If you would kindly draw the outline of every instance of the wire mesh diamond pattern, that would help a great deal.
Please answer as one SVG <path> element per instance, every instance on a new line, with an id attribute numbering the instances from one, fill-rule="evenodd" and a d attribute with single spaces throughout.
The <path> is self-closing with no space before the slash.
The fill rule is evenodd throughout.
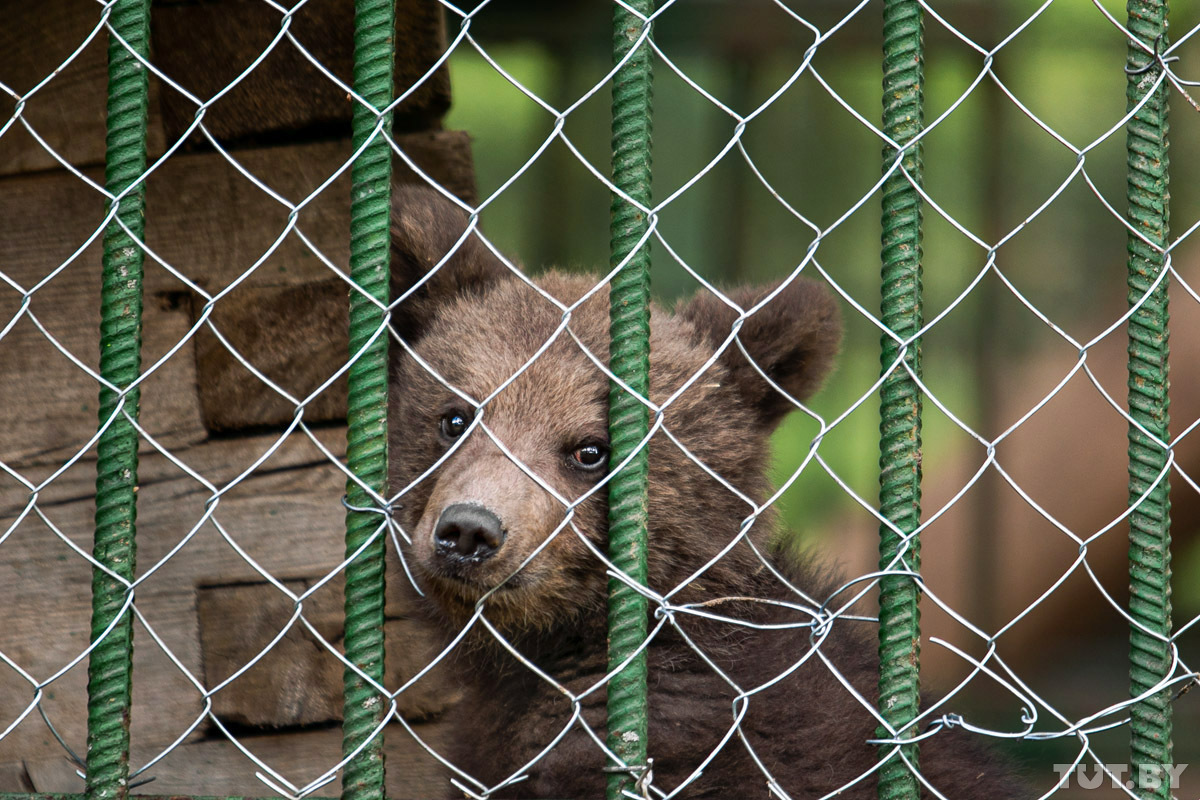
<path id="1" fill-rule="evenodd" d="M 400 0 L 394 29 L 359 6 L 360 46 L 381 30 L 397 54 L 395 92 L 369 100 L 349 2 L 152 4 L 148 51 L 123 33 L 125 2 L 57 2 L 15 13 L 0 56 L 0 206 L 0 365 L 8 424 L 0 453 L 0 609 L 0 792 L 79 793 L 99 786 L 88 736 L 88 663 L 133 625 L 127 786 L 133 793 L 358 797 L 374 791 L 358 766 L 386 756 L 388 795 L 540 796 L 615 785 L 629 798 L 708 797 L 752 775 L 752 793 L 778 797 L 873 796 L 900 775 L 907 796 L 965 797 L 953 765 L 978 755 L 1006 796 L 1071 797 L 1098 785 L 1132 797 L 1191 796 L 1196 740 L 1198 522 L 1197 261 L 1195 3 L 1177 3 L 1170 35 L 1145 35 L 1153 4 L 1099 2 L 694 2 L 553 4 Z M 116 235 L 131 243 L 115 255 L 143 263 L 140 368 L 120 382 L 101 367 L 99 250 Z M 125 427 L 134 443 L 138 562 L 131 578 L 91 543 L 104 436 Z M 104 172 L 103 64 L 116 51 L 149 88 L 147 164 L 118 192 Z M 641 58 L 654 73 L 653 179 L 644 143 L 650 199 L 633 195 L 612 168 L 608 102 Z M 617 374 L 608 326 L 610 291 L 641 257 L 652 261 L 648 391 Z M 880 501 L 879 397 L 906 385 L 917 410 L 911 526 Z M 920 626 L 902 644 L 921 654 L 919 706 L 898 724 L 876 681 L 894 585 L 919 595 Z M 630 574 L 607 548 L 610 491 L 648 457 L 648 580 Z M 630 764 L 605 733 L 614 685 L 639 657 L 649 662 L 647 761 Z M 389 240 L 349 208 L 373 200 L 359 171 L 377 149 L 390 164 L 392 283 L 373 295 L 354 259 Z M 924 30 L 886 74 L 914 67 L 923 118 L 880 122 L 880 48 L 915 18 Z M 388 422 L 364 442 L 391 460 L 386 488 L 354 466 L 359 374 L 391 392 Z M 604 600 L 611 583 L 647 603 L 645 641 L 609 661 Z M 880 230 L 918 270 L 899 291 L 919 304 L 904 330 L 880 307 Z M 610 396 L 631 398 L 648 428 L 608 465 Z M 1138 772 L 1155 759 L 1146 709 L 1165 705 L 1175 716 L 1172 771 Z M 609 208 L 640 220 L 625 252 L 607 261 Z M 383 566 L 368 623 L 357 622 L 357 572 Z M 116 585 L 114 618 L 93 630 L 91 583 Z M 1173 192 L 1152 122 L 1171 103 Z M 213 34 L 217 56 L 183 55 L 188 31 Z M 1174 358 L 1167 424 L 1165 302 L 1170 295 Z M 372 666 L 359 660 L 360 626 L 382 634 Z M 617 10 L 630 20 L 614 60 L 610 19 Z M 344 723 L 343 679 L 366 716 Z M 121 215 L 145 197 L 144 232 Z M 797 306 L 808 315 L 800 347 L 790 342 Z M 891 240 L 910 212 L 917 239 Z M 364 532 L 348 546 L 346 515 Z M 123 107 L 109 92 L 109 128 Z M 1163 626 L 1143 615 L 1165 602 Z"/>

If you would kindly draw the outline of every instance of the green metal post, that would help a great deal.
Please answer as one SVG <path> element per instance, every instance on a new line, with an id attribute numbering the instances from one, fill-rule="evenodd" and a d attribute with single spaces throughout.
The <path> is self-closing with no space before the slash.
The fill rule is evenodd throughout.
<path id="1" fill-rule="evenodd" d="M 86 760 L 86 792 L 90 800 L 120 800 L 127 796 L 132 667 L 132 611 L 121 612 L 130 592 L 126 583 L 134 578 L 138 434 L 123 414 L 119 414 L 98 440 L 94 558 L 123 580 L 93 568 L 91 638 L 94 643 L 107 629 L 109 634 L 91 652 L 88 669 L 88 750 Z M 129 49 L 146 58 L 149 48 L 149 0 L 118 0 L 112 7 L 109 23 L 115 35 L 110 35 L 106 160 L 106 189 L 115 196 L 125 191 L 145 172 L 147 162 L 148 72 Z M 103 240 L 103 271 L 101 295 L 100 374 L 121 391 L 134 382 L 140 373 L 143 251 L 120 224 L 141 240 L 144 232 L 144 185 L 121 198 L 116 215 L 106 228 Z M 136 388 L 123 393 L 102 387 L 99 394 L 99 421 L 103 426 L 118 408 L 137 419 L 140 391 Z"/>
<path id="2" fill-rule="evenodd" d="M 1127 124 L 1128 219 L 1139 235 L 1128 235 L 1128 298 L 1131 306 L 1145 300 L 1129 321 L 1128 371 L 1130 416 L 1152 437 L 1129 425 L 1129 494 L 1131 504 L 1146 494 L 1146 498 L 1130 515 L 1130 614 L 1142 627 L 1130 626 L 1130 696 L 1139 696 L 1168 676 L 1172 661 L 1168 641 L 1172 629 L 1169 484 L 1164 471 L 1170 453 L 1162 443 L 1169 441 L 1168 356 L 1168 284 L 1166 278 L 1150 291 L 1164 268 L 1169 232 L 1167 82 L 1153 88 L 1161 73 L 1155 57 L 1131 42 L 1128 49 L 1127 100 L 1130 110 L 1151 95 Z M 1166 769 L 1172 766 L 1171 693 L 1165 689 L 1133 705 L 1131 712 L 1131 764 L 1139 777 L 1146 768 L 1160 767 L 1159 782 L 1134 780 L 1139 798 L 1171 798 Z M 1166 48 L 1167 0 L 1131 0 L 1127 6 L 1130 33 L 1157 53 Z"/>
<path id="3" fill-rule="evenodd" d="M 912 533 L 920 523 L 921 475 L 921 398 L 918 386 L 903 368 L 891 371 L 881 387 L 880 506 L 882 515 L 903 533 Z M 922 326 L 921 229 L 921 196 L 899 169 L 884 183 L 882 206 L 882 320 L 899 337 L 911 337 Z M 916 717 L 919 707 L 919 585 L 908 575 L 887 575 L 880 579 L 879 653 L 880 657 L 879 712 L 892 728 L 900 729 Z M 885 0 L 884 11 L 883 129 L 896 143 L 905 144 L 921 133 L 923 122 L 923 12 L 917 0 Z M 917 800 L 920 783 L 902 759 L 893 755 L 880 769 L 878 789 L 880 800 Z M 889 525 L 880 528 L 880 568 L 918 572 L 920 567 L 919 541 L 913 537 L 899 562 L 895 562 L 905 540 Z M 906 173 L 919 183 L 923 174 L 920 142 L 899 155 Z M 886 372 L 899 359 L 902 350 L 890 336 L 882 337 L 881 362 Z M 919 376 L 921 365 L 919 341 L 913 341 L 904 354 L 904 362 Z M 898 155 L 889 145 L 884 148 L 884 169 L 891 167 Z M 918 757 L 916 744 L 904 746 L 904 755 L 915 767 Z M 882 756 L 887 757 L 893 748 L 884 745 Z M 913 736 L 911 728 L 902 734 L 903 739 Z M 881 726 L 879 736 L 888 737 L 888 731 Z"/>
<path id="4" fill-rule="evenodd" d="M 377 535 L 381 517 L 367 512 L 347 511 L 346 551 L 348 556 L 376 537 L 347 567 L 345 589 L 345 653 L 348 660 L 377 683 L 384 681 L 384 606 L 385 538 Z M 387 140 L 379 135 L 365 148 L 352 167 L 350 276 L 360 288 L 381 304 L 389 302 L 389 272 L 391 151 Z M 387 449 L 387 336 L 378 336 L 349 371 L 347 464 L 354 475 L 379 496 L 386 491 Z M 393 98 L 394 6 L 392 0 L 356 0 L 355 24 L 354 89 L 372 108 L 355 103 L 353 114 L 353 144 L 356 149 L 369 139 L 379 122 L 376 110 L 386 108 Z M 384 761 L 382 736 L 366 742 L 382 721 L 388 707 L 383 696 L 354 670 L 347 668 L 344 677 L 343 754 L 347 755 L 368 743 L 345 767 L 342 797 L 346 800 L 382 800 L 384 793 Z M 385 324 L 383 308 L 356 291 L 350 293 L 350 354 L 357 354 Z M 369 494 L 356 481 L 347 481 L 348 505 L 362 509 L 373 504 Z"/>
<path id="5" fill-rule="evenodd" d="M 652 89 L 651 48 L 644 43 L 615 75 L 613 90 L 613 180 L 616 186 L 646 207 L 651 197 L 651 111 Z M 610 366 L 615 375 L 644 396 L 648 396 L 649 344 L 649 283 L 650 253 L 648 241 L 613 279 L 611 290 L 611 341 Z M 612 480 L 609 487 L 609 553 L 614 565 L 640 584 L 647 582 L 647 454 L 644 448 Z M 632 768 L 646 765 L 648 731 L 646 665 L 643 652 L 612 679 L 608 687 L 608 747 Z M 609 663 L 612 670 L 625 661 L 644 642 L 648 628 L 647 599 L 618 580 L 609 581 Z M 649 430 L 649 413 L 642 403 L 614 382 L 610 390 L 611 464 L 621 463 L 639 446 Z M 650 225 L 643 211 L 614 195 L 611 228 L 611 259 L 614 266 L 629 256 Z M 643 32 L 644 22 L 618 5 L 614 13 L 614 60 L 624 59 Z M 608 777 L 607 792 L 611 800 L 634 788 L 637 780 L 633 773 L 614 772 Z M 653 0 L 634 0 L 629 6 L 647 17 L 653 13 Z"/>

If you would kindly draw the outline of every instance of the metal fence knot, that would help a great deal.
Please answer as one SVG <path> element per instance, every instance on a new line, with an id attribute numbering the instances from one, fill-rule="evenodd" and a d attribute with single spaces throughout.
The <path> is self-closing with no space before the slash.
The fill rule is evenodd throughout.
<path id="1" fill-rule="evenodd" d="M 623 792 L 624 796 L 650 800 L 650 789 L 653 779 L 653 757 L 647 757 L 645 765 L 635 765 L 623 766 L 615 765 L 603 767 L 602 771 L 607 774 L 620 774 L 632 776 L 635 780 L 634 792 Z"/>
<path id="2" fill-rule="evenodd" d="M 381 504 L 369 506 L 359 506 L 352 504 L 349 500 L 347 495 L 343 495 L 341 499 L 341 503 L 345 509 L 355 512 L 368 513 L 380 515 L 390 520 L 394 517 L 395 513 L 403 509 L 404 505 L 402 503 L 391 501 L 386 501 Z"/>
<path id="3" fill-rule="evenodd" d="M 1161 49 L 1164 37 L 1164 33 L 1159 33 L 1153 41 L 1152 60 L 1141 67 L 1132 69 L 1128 66 L 1124 67 L 1125 73 L 1130 76 L 1142 75 L 1148 72 L 1157 64 L 1165 71 L 1167 70 L 1167 64 L 1181 60 L 1179 56 L 1164 57 Z"/>

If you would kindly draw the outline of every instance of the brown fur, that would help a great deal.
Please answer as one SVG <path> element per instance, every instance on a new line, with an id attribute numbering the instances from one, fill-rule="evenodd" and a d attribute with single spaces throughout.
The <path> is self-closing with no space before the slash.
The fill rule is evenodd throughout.
<path id="1" fill-rule="evenodd" d="M 484 614 L 512 645 L 575 695 L 585 694 L 606 672 L 606 573 L 585 542 L 606 550 L 607 510 L 603 487 L 583 501 L 563 528 L 565 505 L 508 458 L 480 427 L 451 443 L 440 433 L 440 419 L 452 410 L 473 418 L 474 410 L 398 345 L 394 347 L 391 431 L 392 481 L 401 490 L 452 449 L 439 469 L 403 494 L 402 523 L 414 542 L 405 554 L 429 600 L 430 615 L 451 637 L 469 620 L 485 593 Z M 737 314 L 714 295 L 703 293 L 672 312 L 654 305 L 651 323 L 651 399 L 658 404 L 692 381 L 665 411 L 664 424 L 691 456 L 660 432 L 650 443 L 649 585 L 662 594 L 684 585 L 671 599 L 674 605 L 706 603 L 706 611 L 761 626 L 808 623 L 807 602 L 772 574 L 772 568 L 820 602 L 832 585 L 818 570 L 770 549 L 777 522 L 769 510 L 725 553 L 753 508 L 691 461 L 695 458 L 757 504 L 765 499 L 768 436 L 792 405 L 765 380 L 733 343 L 693 382 L 730 332 Z M 603 475 L 572 468 L 567 457 L 584 442 L 605 442 L 609 382 L 566 330 L 530 362 L 562 322 L 561 310 L 512 273 L 471 233 L 446 263 L 396 308 L 397 329 L 423 362 L 473 401 L 482 401 L 528 366 L 486 404 L 482 421 L 513 455 L 568 503 L 588 493 Z M 687 642 L 686 636 L 738 685 L 751 691 L 810 656 L 812 631 L 806 627 L 763 629 L 678 612 L 648 648 L 650 695 L 649 753 L 654 759 L 654 785 L 669 791 L 689 778 L 733 726 L 735 692 Z M 814 654 L 784 680 L 752 697 L 739 732 L 791 797 L 819 797 L 868 772 L 878 759 L 873 718 Z M 571 701 L 515 659 L 478 622 L 448 662 L 467 692 L 455 712 L 461 730 L 449 758 L 457 767 L 491 787 L 515 773 L 559 734 L 572 718 Z M 836 354 L 840 331 L 836 305 L 820 285 L 797 278 L 786 285 L 735 290 L 729 295 L 745 310 L 778 288 L 776 297 L 743 322 L 738 338 L 758 367 L 789 395 L 801 400 L 817 388 Z M 392 295 L 405 296 L 462 236 L 466 216 L 429 190 L 406 189 L 397 196 Z M 603 755 L 578 724 L 526 772 L 529 777 L 496 793 L 503 797 L 599 797 L 605 782 Z M 948 797 L 1010 798 L 1016 794 L 1004 772 L 972 745 L 945 731 L 922 745 L 922 773 Z M 461 572 L 440 561 L 432 534 L 444 507 L 463 502 L 485 507 L 503 522 L 507 537 L 494 555 Z M 735 733 L 682 796 L 689 797 L 767 796 L 767 780 Z M 820 651 L 871 703 L 875 697 L 875 648 L 843 619 L 820 644 Z M 608 294 L 601 290 L 571 311 L 570 330 L 601 364 L 608 359 Z M 541 290 L 569 306 L 592 289 L 595 279 L 550 272 L 536 281 Z M 581 701 L 583 721 L 604 738 L 605 694 L 594 690 Z M 875 780 L 870 776 L 846 792 L 847 797 L 875 797 Z"/>

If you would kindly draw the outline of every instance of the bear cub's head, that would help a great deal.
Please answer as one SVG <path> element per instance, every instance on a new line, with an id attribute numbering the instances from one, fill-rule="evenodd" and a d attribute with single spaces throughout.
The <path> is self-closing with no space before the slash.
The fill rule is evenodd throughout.
<path id="1" fill-rule="evenodd" d="M 470 618 L 481 598 L 488 622 L 509 633 L 551 631 L 603 612 L 607 578 L 597 553 L 607 550 L 607 489 L 602 483 L 610 468 L 607 422 L 610 382 L 599 366 L 609 358 L 609 293 L 597 277 L 550 271 L 533 280 L 519 274 L 485 244 L 460 208 L 430 188 L 409 186 L 397 188 L 393 211 L 392 275 L 393 327 L 404 342 L 391 344 L 390 475 L 401 504 L 400 521 L 411 542 L 404 555 L 417 583 L 458 626 Z M 724 292 L 743 311 L 755 309 L 732 334 L 741 312 L 705 288 L 670 312 L 655 304 L 651 311 L 650 400 L 665 409 L 649 448 L 650 587 L 662 593 L 684 584 L 680 597 L 698 599 L 729 595 L 762 565 L 747 539 L 761 552 L 773 533 L 769 513 L 745 524 L 768 491 L 764 475 L 769 435 L 786 413 L 818 387 L 836 354 L 841 331 L 836 305 L 824 286 L 798 277 L 786 283 Z"/>

